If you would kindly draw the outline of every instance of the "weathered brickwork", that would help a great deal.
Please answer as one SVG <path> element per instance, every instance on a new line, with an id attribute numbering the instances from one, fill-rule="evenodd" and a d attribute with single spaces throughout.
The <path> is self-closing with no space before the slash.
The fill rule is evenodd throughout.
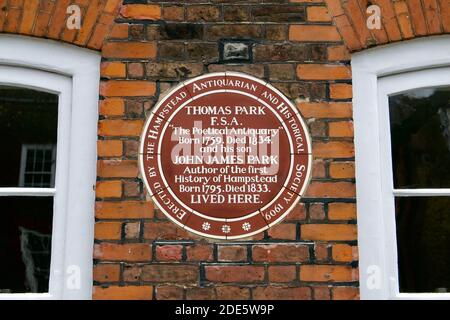
<path id="1" fill-rule="evenodd" d="M 382 30 L 368 30 L 365 26 L 367 0 L 204 0 L 177 1 L 101 0 L 0 0 L 0 32 L 52 39 L 102 51 L 99 114 L 97 184 L 96 189 L 93 299 L 357 299 L 359 295 L 354 153 L 352 113 L 352 89 L 350 52 L 381 44 L 422 36 L 448 33 L 450 29 L 450 9 L 448 0 L 376 0 L 369 2 L 382 8 Z M 290 213 L 284 222 L 262 234 L 238 242 L 210 241 L 190 234 L 168 221 L 147 197 L 138 169 L 138 143 L 145 119 L 156 102 L 168 89 L 183 80 L 210 72 L 227 70 L 244 72 L 269 81 L 289 97 L 296 104 L 309 126 L 313 142 L 314 164 L 312 182 L 300 204 Z M 82 29 L 69 31 L 65 26 L 67 16 L 66 9 L 69 4 L 79 4 L 82 15 Z M 230 41 L 243 50 L 237 59 L 223 52 Z"/>
<path id="2" fill-rule="evenodd" d="M 345 299 L 358 297 L 358 270 L 354 174 L 354 157 L 351 98 L 351 72 L 348 52 L 322 1 L 196 1 L 146 1 L 125 1 L 108 40 L 103 47 L 102 75 L 99 132 L 99 155 L 97 188 L 94 298 L 193 299 Z M 138 171 L 137 153 L 139 137 L 145 118 L 160 96 L 179 81 L 206 73 L 226 70 L 241 71 L 269 81 L 294 101 L 309 124 L 314 146 L 314 177 L 306 196 L 284 222 L 262 234 L 237 242 L 209 241 L 186 232 L 169 221 L 147 199 Z M 221 51 L 227 42 L 245 43 L 251 50 L 245 53 L 246 61 L 225 61 Z"/>
<path id="3" fill-rule="evenodd" d="M 101 49 L 105 38 L 109 33 L 120 6 L 122 0 L 0 0 L 0 33 L 10 33 L 51 39 L 71 43 L 80 46 L 98 50 Z M 73 4 L 78 5 L 81 10 L 82 22 L 81 29 L 76 29 L 70 30 L 66 28 L 67 13 L 67 7 Z"/>
<path id="4" fill-rule="evenodd" d="M 382 44 L 411 39 L 417 37 L 429 36 L 450 33 L 450 1 L 446 0 L 374 0 L 370 1 L 362 0 L 325 0 L 335 23 L 346 43 L 350 51 L 356 51 L 373 46 Z M 381 21 L 382 25 L 381 29 L 377 29 L 369 30 L 366 26 L 366 8 L 370 5 L 378 5 L 381 10 Z"/>

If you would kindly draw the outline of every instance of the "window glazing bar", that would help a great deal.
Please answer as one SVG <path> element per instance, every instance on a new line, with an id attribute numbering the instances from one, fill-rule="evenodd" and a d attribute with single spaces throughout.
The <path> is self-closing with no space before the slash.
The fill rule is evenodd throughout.
<path id="1" fill-rule="evenodd" d="M 443 188 L 441 189 L 394 189 L 393 192 L 395 196 L 402 197 L 409 197 L 416 196 L 414 197 L 435 196 L 450 196 L 450 189 Z"/>
<path id="2" fill-rule="evenodd" d="M 56 188 L 0 188 L 0 196 L 54 196 L 56 192 Z"/>

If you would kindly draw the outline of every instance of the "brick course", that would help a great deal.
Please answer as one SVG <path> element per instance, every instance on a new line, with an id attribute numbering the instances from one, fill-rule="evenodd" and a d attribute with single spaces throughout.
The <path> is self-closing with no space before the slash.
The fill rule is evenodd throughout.
<path id="1" fill-rule="evenodd" d="M 1 6 L 0 15 L 0 33 L 10 33 L 41 37 L 75 44 L 76 45 L 93 49 L 100 50 L 114 23 L 114 19 L 117 15 L 121 4 L 121 0 L 104 0 L 82 1 L 56 0 L 58 1 L 38 0 L 27 0 L 25 1 L 11 1 L 7 3 L 0 2 Z M 70 30 L 65 27 L 67 17 L 66 13 L 67 7 L 72 4 L 78 4 L 83 14 L 82 25 L 80 30 Z"/>
<path id="2" fill-rule="evenodd" d="M 402 0 L 398 1 L 382 0 L 375 0 L 370 2 L 361 0 L 325 0 L 334 22 L 343 38 L 344 41 L 350 51 L 356 51 L 378 45 L 397 41 L 406 40 L 417 37 L 450 33 L 450 3 L 446 0 Z M 366 19 L 370 15 L 366 14 L 366 9 L 370 4 L 377 5 L 381 8 L 381 29 L 369 30 L 366 26 Z"/>

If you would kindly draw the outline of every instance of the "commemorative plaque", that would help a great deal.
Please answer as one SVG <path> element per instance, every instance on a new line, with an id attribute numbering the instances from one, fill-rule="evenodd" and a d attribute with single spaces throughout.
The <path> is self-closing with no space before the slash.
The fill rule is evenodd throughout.
<path id="1" fill-rule="evenodd" d="M 311 145 L 307 128 L 298 111 L 284 95 L 268 83 L 242 73 L 225 72 L 208 74 L 182 83 L 174 88 L 159 101 L 146 122 L 140 143 L 140 168 L 147 189 L 154 202 L 165 215 L 181 227 L 191 232 L 207 237 L 221 239 L 236 239 L 250 236 L 265 230 L 281 221 L 298 202 L 309 182 L 312 164 Z"/>

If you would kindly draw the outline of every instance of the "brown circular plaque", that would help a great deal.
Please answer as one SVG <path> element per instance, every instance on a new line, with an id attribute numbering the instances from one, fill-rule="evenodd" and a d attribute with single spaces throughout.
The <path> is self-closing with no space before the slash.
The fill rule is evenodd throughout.
<path id="1" fill-rule="evenodd" d="M 221 239 L 236 239 L 250 236 L 263 231 L 281 221 L 297 203 L 307 187 L 310 177 L 312 164 L 311 145 L 307 128 L 298 111 L 284 95 L 268 83 L 242 73 L 224 72 L 205 75 L 185 82 L 172 89 L 155 107 L 145 125 L 140 144 L 140 168 L 147 189 L 156 204 L 166 216 L 184 229 L 203 236 Z"/>

